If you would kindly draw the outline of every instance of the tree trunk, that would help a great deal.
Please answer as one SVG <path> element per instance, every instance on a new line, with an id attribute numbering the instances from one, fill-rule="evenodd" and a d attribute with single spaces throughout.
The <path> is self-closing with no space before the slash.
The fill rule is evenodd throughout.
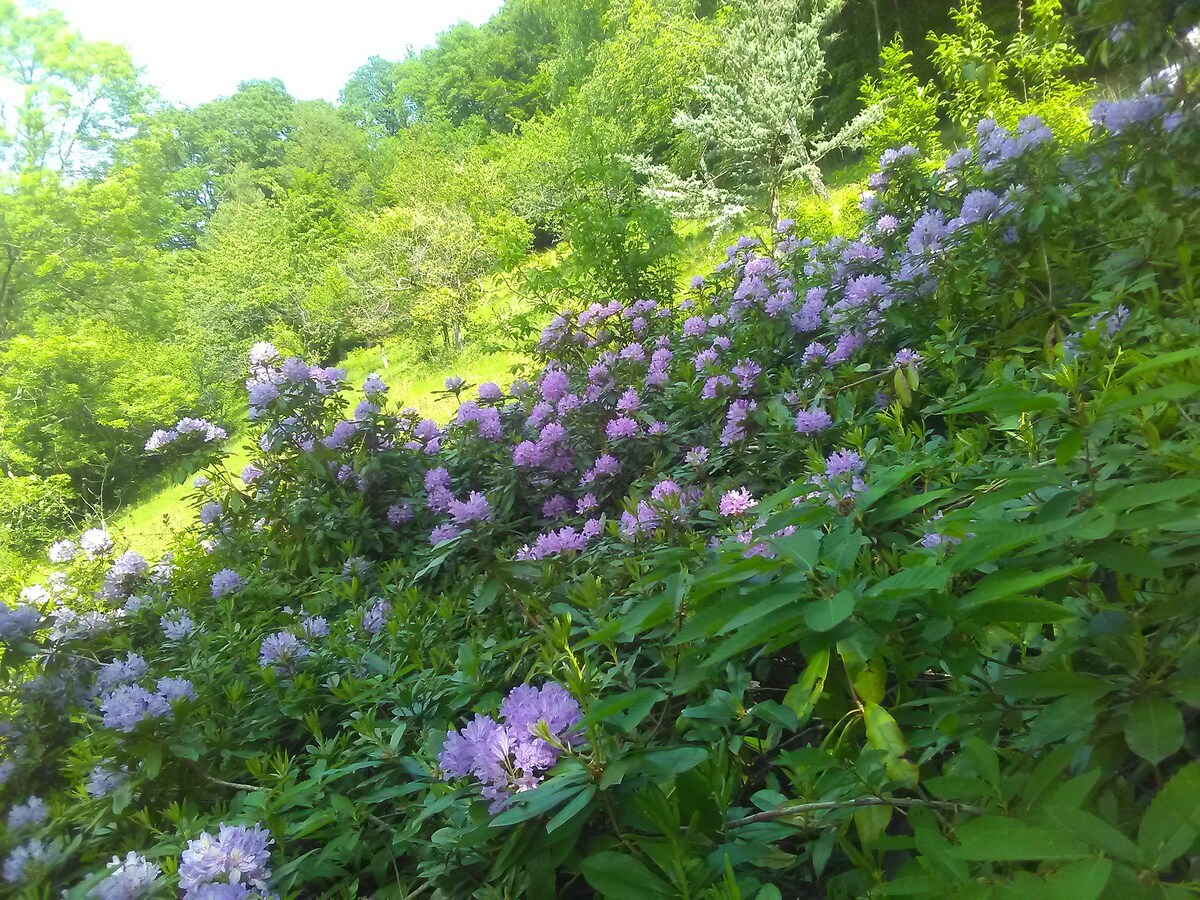
<path id="1" fill-rule="evenodd" d="M 780 185 L 777 183 L 771 185 L 770 194 L 770 227 L 772 235 L 776 232 L 778 224 L 780 220 Z"/>
<path id="2" fill-rule="evenodd" d="M 449 324 L 443 322 L 441 325 L 443 336 L 444 348 L 449 350 L 450 346 Z"/>

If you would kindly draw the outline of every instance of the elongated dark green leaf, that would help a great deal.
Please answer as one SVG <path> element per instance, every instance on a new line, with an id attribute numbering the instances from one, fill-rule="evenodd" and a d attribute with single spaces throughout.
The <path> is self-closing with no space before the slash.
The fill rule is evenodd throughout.
<path id="1" fill-rule="evenodd" d="M 616 900 L 626 900 L 664 898 L 672 897 L 676 894 L 668 883 L 656 875 L 642 862 L 633 856 L 612 851 L 603 851 L 591 855 L 583 861 L 582 870 L 587 883 L 604 897 Z"/>
<path id="2" fill-rule="evenodd" d="M 1021 569 L 1006 569 L 986 576 L 978 582 L 974 589 L 960 599 L 958 606 L 959 610 L 964 613 L 985 602 L 1005 597 L 1011 597 L 1025 594 L 1032 590 L 1090 568 L 1088 564 L 1076 564 L 1056 567 L 1040 571 L 1029 571 Z"/>
<path id="3" fill-rule="evenodd" d="M 900 597 L 913 596 L 944 588 L 949 576 L 949 570 L 936 563 L 904 568 L 870 587 L 864 595 L 868 597 Z"/>
<path id="4" fill-rule="evenodd" d="M 1174 775 L 1155 796 L 1144 814 L 1139 828 L 1138 843 L 1150 866 L 1157 871 L 1168 866 L 1191 848 L 1200 833 L 1200 805 L 1196 802 L 1200 794 L 1200 762 L 1191 762 Z"/>
<path id="5" fill-rule="evenodd" d="M 993 599 L 975 605 L 959 614 L 964 620 L 988 623 L 1006 622 L 1019 623 L 1050 623 L 1069 620 L 1076 617 L 1074 613 L 1057 603 L 1032 597 L 1023 597 L 1019 596 Z"/>
<path id="6" fill-rule="evenodd" d="M 984 861 L 1065 860 L 1084 858 L 1092 852 L 1086 844 L 1059 830 L 1030 824 L 1022 820 L 999 816 L 985 816 L 970 821 L 958 827 L 954 836 L 960 842 L 955 854 L 962 859 Z"/>
<path id="7" fill-rule="evenodd" d="M 1122 510 L 1162 503 L 1183 498 L 1200 496 L 1200 480 L 1196 479 L 1179 478 L 1165 481 L 1128 486 L 1102 496 L 1100 502 L 1103 507 L 1115 510 Z"/>
<path id="8" fill-rule="evenodd" d="M 582 814 L 586 807 L 591 803 L 597 792 L 594 785 L 589 784 L 580 794 L 573 799 L 548 821 L 546 827 L 547 833 L 551 833 L 566 824 L 578 815 Z"/>
<path id="9" fill-rule="evenodd" d="M 592 703 L 580 725 L 586 727 L 606 720 L 635 706 L 646 705 L 647 709 L 655 703 L 664 698 L 665 694 L 660 690 L 648 688 L 639 688 Z"/>

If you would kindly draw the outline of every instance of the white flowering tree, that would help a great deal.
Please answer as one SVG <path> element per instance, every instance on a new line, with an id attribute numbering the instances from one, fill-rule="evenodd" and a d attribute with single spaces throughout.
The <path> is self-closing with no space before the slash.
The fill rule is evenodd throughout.
<path id="1" fill-rule="evenodd" d="M 768 213 L 773 228 L 779 221 L 780 190 L 788 181 L 803 180 L 824 196 L 826 190 L 818 163 L 830 152 L 855 146 L 875 113 L 868 109 L 840 129 L 829 130 L 816 123 L 817 104 L 828 73 L 824 45 L 830 23 L 844 0 L 754 0 L 728 35 L 720 67 L 706 74 L 697 86 L 699 112 L 677 112 L 674 125 L 691 135 L 701 152 L 698 170 L 682 176 L 665 166 L 641 160 L 637 167 L 648 177 L 647 194 L 682 216 L 725 221 L 752 208 Z"/>

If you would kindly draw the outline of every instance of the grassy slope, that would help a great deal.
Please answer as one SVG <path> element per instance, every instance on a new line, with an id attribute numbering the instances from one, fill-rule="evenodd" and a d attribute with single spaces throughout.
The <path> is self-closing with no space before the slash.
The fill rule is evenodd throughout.
<path id="1" fill-rule="evenodd" d="M 473 386 L 488 380 L 505 386 L 514 379 L 513 370 L 530 360 L 518 353 L 468 345 L 460 351 L 442 354 L 425 363 L 414 363 L 411 347 L 398 339 L 379 346 L 352 351 L 342 362 L 347 374 L 347 397 L 353 404 L 358 398 L 357 391 L 368 374 L 376 371 L 389 386 L 391 401 L 416 408 L 422 415 L 444 423 L 452 416 L 457 405 L 453 397 L 441 393 L 447 376 L 457 375 Z M 174 533 L 194 521 L 191 481 L 181 484 L 163 481 L 160 487 L 150 490 L 145 498 L 116 513 L 109 526 L 123 544 L 152 559 L 169 549 Z M 832 172 L 829 180 L 830 198 L 823 201 L 801 187 L 786 195 L 783 208 L 795 210 L 796 217 L 812 232 L 840 230 L 857 212 L 856 204 L 870 163 L 861 163 Z M 701 223 L 684 223 L 681 227 L 680 290 L 687 288 L 694 273 L 710 271 L 724 256 L 724 247 L 747 229 L 734 227 L 714 238 Z M 486 337 L 488 323 L 502 320 L 524 309 L 523 301 L 513 292 L 509 281 L 493 277 L 487 285 L 485 302 L 473 316 L 475 330 Z M 235 432 L 226 466 L 237 474 L 252 457 L 252 451 Z M 537 257 L 537 264 L 558 258 L 561 248 Z"/>

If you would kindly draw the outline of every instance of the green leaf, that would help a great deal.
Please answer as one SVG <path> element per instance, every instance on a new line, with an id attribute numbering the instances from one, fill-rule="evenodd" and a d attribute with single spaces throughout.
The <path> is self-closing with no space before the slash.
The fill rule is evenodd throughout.
<path id="1" fill-rule="evenodd" d="M 943 589 L 949 577 L 949 571 L 938 563 L 928 563 L 904 568 L 871 586 L 865 593 L 866 598 L 874 598 L 908 597 Z"/>
<path id="2" fill-rule="evenodd" d="M 635 900 L 639 898 L 667 898 L 675 896 L 675 892 L 669 884 L 657 876 L 642 862 L 633 856 L 613 851 L 604 851 L 590 855 L 583 861 L 582 870 L 587 883 L 603 896 L 624 900 Z"/>
<path id="3" fill-rule="evenodd" d="M 819 556 L 821 534 L 815 531 L 798 531 L 784 537 L 772 539 L 771 545 L 779 555 L 785 558 L 794 565 L 806 571 L 813 568 Z"/>
<path id="4" fill-rule="evenodd" d="M 797 717 L 798 727 L 804 725 L 811 716 L 815 705 L 822 696 L 830 661 L 830 650 L 826 648 L 814 654 L 810 659 L 799 679 L 787 692 L 784 699 L 784 704 L 793 710 Z"/>
<path id="5" fill-rule="evenodd" d="M 959 858 L 976 861 L 1070 860 L 1088 856 L 1091 852 L 1087 845 L 1059 830 L 1029 824 L 1023 820 L 998 816 L 985 816 L 970 821 L 958 827 L 954 835 L 960 843 L 955 852 Z"/>
<path id="6" fill-rule="evenodd" d="M 1081 860 L 1067 864 L 1046 879 L 1042 896 L 1046 900 L 1097 900 L 1102 894 L 1112 872 L 1113 864 L 1111 860 L 1102 858 Z"/>
<path id="7" fill-rule="evenodd" d="M 646 713 L 655 704 L 665 698 L 665 692 L 650 688 L 639 688 L 592 703 L 580 725 L 586 727 L 599 723 L 634 707 L 645 707 Z M 644 717 L 644 711 L 639 719 Z"/>
<path id="8" fill-rule="evenodd" d="M 1146 578 L 1162 577 L 1163 571 L 1162 564 L 1145 549 L 1128 545 L 1117 541 L 1105 541 L 1084 548 L 1082 552 L 1088 558 L 1100 565 L 1123 573 Z"/>
<path id="9" fill-rule="evenodd" d="M 1069 620 L 1075 618 L 1075 614 L 1057 603 L 1032 597 L 1007 597 L 987 601 L 977 604 L 970 609 L 962 611 L 961 616 L 964 620 L 988 623 L 1006 622 L 1021 623 L 1050 623 Z"/>
<path id="10" fill-rule="evenodd" d="M 640 756 L 639 764 L 643 772 L 656 776 L 673 776 L 688 771 L 704 762 L 709 752 L 706 748 L 694 746 L 682 746 L 669 749 L 649 751 Z"/>
<path id="11" fill-rule="evenodd" d="M 1032 590 L 1090 568 L 1090 564 L 1076 564 L 1056 567 L 1041 571 L 1031 571 L 1020 569 L 1010 569 L 1002 570 L 982 578 L 970 592 L 961 598 L 958 610 L 965 612 L 976 606 L 993 599 L 1024 594 Z"/>
<path id="12" fill-rule="evenodd" d="M 1119 381 L 1125 381 L 1135 378 L 1136 376 L 1200 356 L 1200 347 L 1191 347 L 1179 350 L 1157 355 L 1135 366 L 1121 376 Z"/>
<path id="13" fill-rule="evenodd" d="M 1179 709 L 1168 700 L 1158 697 L 1141 697 L 1130 706 L 1125 728 L 1126 744 L 1139 756 L 1153 764 L 1157 764 L 1180 749 L 1184 739 L 1184 723 Z"/>
<path id="14" fill-rule="evenodd" d="M 1178 478 L 1150 483 L 1133 485 L 1119 489 L 1101 497 L 1100 503 L 1103 507 L 1114 510 L 1124 510 L 1144 506 L 1154 505 L 1200 494 L 1200 480 L 1195 479 Z"/>
<path id="15" fill-rule="evenodd" d="M 804 621 L 813 631 L 822 632 L 830 631 L 847 618 L 853 613 L 855 604 L 855 594 L 848 590 L 842 590 L 830 597 L 826 597 L 811 601 L 804 609 Z"/>
<path id="16" fill-rule="evenodd" d="M 588 784 L 585 789 L 547 822 L 546 829 L 547 833 L 552 833 L 567 823 L 587 808 L 598 791 L 594 785 Z"/>
<path id="17" fill-rule="evenodd" d="M 1158 791 L 1144 814 L 1139 828 L 1138 843 L 1152 868 L 1158 871 L 1166 868 L 1192 847 L 1200 833 L 1200 803 L 1196 802 L 1200 794 L 1200 762 L 1191 762 L 1179 771 Z"/>
<path id="18" fill-rule="evenodd" d="M 582 773 L 577 773 L 558 780 L 552 778 L 530 791 L 518 794 L 513 806 L 493 818 L 490 823 L 491 827 L 498 828 L 520 823 L 551 810 L 575 796 L 583 789 L 579 781 L 584 777 Z"/>
<path id="19" fill-rule="evenodd" d="M 863 713 L 866 736 L 868 745 L 884 754 L 886 771 L 890 778 L 911 788 L 916 788 L 918 777 L 918 766 L 902 757 L 909 750 L 900 727 L 888 712 L 876 703 L 867 701 L 863 705 Z"/>

